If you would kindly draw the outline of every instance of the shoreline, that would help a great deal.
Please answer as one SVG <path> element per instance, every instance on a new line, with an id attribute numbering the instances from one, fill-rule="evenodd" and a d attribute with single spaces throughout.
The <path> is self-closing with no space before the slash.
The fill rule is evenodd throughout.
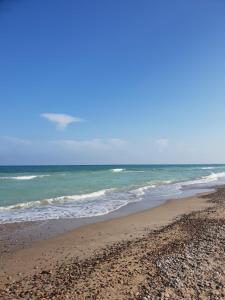
<path id="1" fill-rule="evenodd" d="M 57 237 L 58 236 L 96 224 L 103 224 L 115 220 L 119 220 L 141 214 L 151 212 L 155 210 L 160 210 L 160 207 L 166 206 L 171 202 L 177 203 L 181 201 L 185 202 L 190 199 L 199 199 L 203 195 L 209 195 L 215 191 L 219 187 L 215 186 L 214 188 L 204 189 L 209 191 L 199 192 L 191 196 L 184 196 L 175 198 L 171 198 L 164 200 L 160 200 L 159 203 L 154 206 L 146 207 L 145 203 L 139 202 L 131 203 L 119 209 L 103 215 L 91 217 L 79 218 L 69 218 L 51 219 L 35 221 L 28 221 L 5 223 L 0 224 L 1 233 L 0 240 L 3 244 L 0 244 L 0 254 L 4 253 L 4 245 L 7 239 L 10 243 L 11 249 L 20 249 L 20 245 L 17 240 L 21 240 L 24 247 L 30 246 L 32 243 Z M 138 209 L 133 207 L 136 206 L 140 208 Z"/>
<path id="2" fill-rule="evenodd" d="M 147 199 L 141 201 L 130 203 L 116 210 L 103 215 L 83 218 L 69 218 L 51 219 L 35 221 L 27 221 L 7 223 L 0 224 L 1 235 L 0 236 L 0 254 L 6 252 L 13 250 L 17 250 L 26 247 L 31 246 L 33 242 L 54 238 L 55 237 L 77 229 L 85 227 L 89 225 L 125 218 L 129 216 L 145 212 L 162 206 L 171 201 L 181 201 L 186 199 L 197 198 L 202 195 L 213 193 L 219 186 L 214 186 L 212 187 L 205 187 L 201 189 L 199 188 L 195 190 L 187 190 L 185 194 L 172 198 L 158 199 L 155 203 L 148 203 Z"/>
<path id="3" fill-rule="evenodd" d="M 1 243 L 0 252 L 1 256 L 0 271 L 0 278 L 2 282 L 7 282 L 6 278 L 17 279 L 19 273 L 31 274 L 33 270 L 39 270 L 49 266 L 42 259 L 42 252 L 55 263 L 58 260 L 65 259 L 71 256 L 76 255 L 82 257 L 90 255 L 95 251 L 104 247 L 123 240 L 136 238 L 145 234 L 147 230 L 153 230 L 167 225 L 175 219 L 186 213 L 207 208 L 210 204 L 201 198 L 202 195 L 209 195 L 214 192 L 208 193 L 201 193 L 191 197 L 167 200 L 163 203 L 157 206 L 123 216 L 89 223 L 75 227 L 71 219 L 71 230 L 67 226 L 70 220 L 51 220 L 44 222 L 31 222 L 0 224 L 1 234 Z M 23 262 L 24 257 L 29 257 L 32 253 L 32 263 L 28 268 L 20 265 L 19 261 Z M 57 246 L 67 241 L 66 250 Z M 58 253 L 53 260 L 50 253 L 54 252 L 57 248 Z M 74 247 L 74 238 L 77 245 L 76 250 L 71 252 L 70 249 Z M 14 259 L 18 263 L 16 268 L 13 263 Z M 87 244 L 91 245 L 87 250 Z M 10 263 L 5 262 L 9 259 Z"/>

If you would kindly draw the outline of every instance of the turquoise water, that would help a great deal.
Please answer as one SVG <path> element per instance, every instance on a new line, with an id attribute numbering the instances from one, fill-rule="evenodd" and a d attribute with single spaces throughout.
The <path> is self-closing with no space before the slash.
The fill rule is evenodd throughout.
<path id="1" fill-rule="evenodd" d="M 109 165 L 107 166 L 52 166 L 0 167 L 0 221 L 1 223 L 31 220 L 39 220 L 65 218 L 79 218 L 90 217 L 107 214 L 129 204 L 143 200 L 148 201 L 153 207 L 155 199 L 166 199 L 176 197 L 182 197 L 187 190 L 201 189 L 225 183 L 225 165 L 127 165 L 121 166 Z"/>

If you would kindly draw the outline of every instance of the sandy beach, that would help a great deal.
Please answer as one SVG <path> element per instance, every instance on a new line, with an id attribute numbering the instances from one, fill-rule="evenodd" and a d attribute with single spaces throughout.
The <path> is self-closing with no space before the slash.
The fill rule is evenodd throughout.
<path id="1" fill-rule="evenodd" d="M 39 239 L 27 243 L 29 236 L 17 239 L 18 226 L 23 228 L 23 232 L 29 232 L 30 224 L 19 224 L 1 225 L 1 259 L 0 276 L 1 280 L 0 293 L 1 299 L 222 299 L 225 294 L 225 256 L 224 252 L 225 216 L 225 188 L 223 187 L 212 193 L 183 199 L 169 200 L 164 204 L 154 208 L 119 218 L 87 225 L 77 229 L 49 238 L 43 233 Z M 42 230 L 46 231 L 46 227 L 42 225 Z M 9 238 L 13 236 L 13 241 Z"/>

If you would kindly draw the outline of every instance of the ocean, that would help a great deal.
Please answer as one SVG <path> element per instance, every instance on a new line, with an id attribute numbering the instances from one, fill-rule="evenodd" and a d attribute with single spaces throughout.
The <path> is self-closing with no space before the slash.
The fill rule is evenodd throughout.
<path id="1" fill-rule="evenodd" d="M 225 184 L 225 165 L 114 165 L 107 165 L 101 166 L 0 166 L 0 223 L 6 223 L 67 218 L 89 218 L 104 215 L 120 209 L 133 203 L 143 203 L 149 207 L 154 207 L 168 199 L 173 198 L 179 198 L 195 194 L 201 191 L 205 191 L 217 185 Z"/>

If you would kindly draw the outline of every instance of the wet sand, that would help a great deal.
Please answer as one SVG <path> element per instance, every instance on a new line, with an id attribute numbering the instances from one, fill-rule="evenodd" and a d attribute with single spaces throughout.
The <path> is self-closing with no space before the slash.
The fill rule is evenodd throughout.
<path id="1" fill-rule="evenodd" d="M 189 198 L 169 201 L 158 207 L 124 217 L 85 226 L 48 239 L 42 239 L 30 242 L 16 240 L 16 224 L 4 229 L 5 235 L 10 230 L 15 242 L 10 243 L 10 238 L 2 237 L 0 275 L 1 282 L 0 299 L 7 299 L 221 299 L 224 295 L 225 278 L 224 274 L 225 258 L 224 250 L 225 218 L 225 188 L 219 188 L 216 192 Z M 27 228 L 32 225 L 26 224 Z"/>

